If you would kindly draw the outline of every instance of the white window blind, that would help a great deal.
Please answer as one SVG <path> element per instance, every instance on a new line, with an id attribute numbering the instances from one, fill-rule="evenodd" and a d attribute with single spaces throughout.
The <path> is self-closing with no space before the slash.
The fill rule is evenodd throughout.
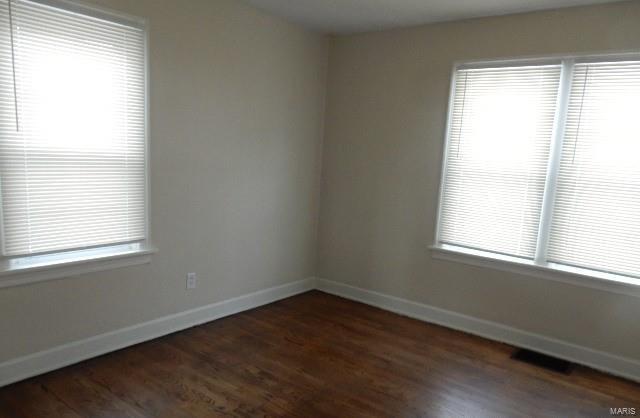
<path id="1" fill-rule="evenodd" d="M 575 65 L 560 165 L 550 238 L 548 260 L 554 262 L 610 272 L 640 276 L 640 62 L 622 62 L 579 63 Z"/>
<path id="2" fill-rule="evenodd" d="M 91 247 L 142 240 L 146 234 L 145 203 L 145 37 L 144 28 L 55 7 L 37 1 L 17 0 L 0 0 L 0 174 L 3 255 L 13 256 Z"/>
<path id="3" fill-rule="evenodd" d="M 455 75 L 440 205 L 437 244 L 457 248 L 459 252 L 512 261 L 519 257 L 519 263 L 595 276 L 627 282 L 621 275 L 640 279 L 640 119 L 638 112 L 640 101 L 640 59 L 627 56 L 616 59 L 591 57 L 550 60 L 544 65 L 516 65 L 458 68 Z"/>
<path id="4" fill-rule="evenodd" d="M 527 258 L 534 258 L 548 161 L 561 68 L 559 65 L 463 69 L 455 73 L 455 90 L 450 117 L 449 135 L 440 222 L 440 242 Z"/>

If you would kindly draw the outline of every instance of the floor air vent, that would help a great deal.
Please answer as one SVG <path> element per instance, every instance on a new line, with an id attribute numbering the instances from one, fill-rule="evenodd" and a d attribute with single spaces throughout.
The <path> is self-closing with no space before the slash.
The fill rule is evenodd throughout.
<path id="1" fill-rule="evenodd" d="M 525 349 L 517 349 L 512 356 L 513 359 L 537 366 L 538 367 L 564 374 L 570 374 L 572 370 L 572 363 L 567 361 L 529 350 Z"/>

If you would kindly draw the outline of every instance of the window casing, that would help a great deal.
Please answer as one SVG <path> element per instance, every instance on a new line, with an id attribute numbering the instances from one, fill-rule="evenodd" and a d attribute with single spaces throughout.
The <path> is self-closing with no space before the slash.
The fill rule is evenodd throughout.
<path id="1" fill-rule="evenodd" d="M 640 55 L 530 60 L 457 65 L 454 69 L 438 216 L 435 248 L 516 264 L 636 283 L 640 273 L 640 126 L 637 118 L 632 115 L 640 102 Z"/>
<path id="2" fill-rule="evenodd" d="M 11 273 L 16 267 L 56 265 L 64 262 L 107 257 L 120 254 L 129 255 L 148 251 L 147 152 L 147 67 L 145 22 L 139 19 L 65 1 L 47 0 L 0 0 L 0 208 L 2 256 L 0 260 L 0 271 Z"/>

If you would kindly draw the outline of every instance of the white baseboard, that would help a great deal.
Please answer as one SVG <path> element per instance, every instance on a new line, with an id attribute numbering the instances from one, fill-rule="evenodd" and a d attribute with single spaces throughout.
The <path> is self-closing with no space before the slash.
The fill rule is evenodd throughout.
<path id="1" fill-rule="evenodd" d="M 317 289 L 321 291 L 364 303 L 427 322 L 436 324 L 512 345 L 533 350 L 560 358 L 632 380 L 640 382 L 640 361 L 584 347 L 564 341 L 528 332 L 491 321 L 484 320 L 454 312 L 384 294 L 323 279 L 317 279 Z"/>
<path id="2" fill-rule="evenodd" d="M 530 349 L 591 367 L 612 374 L 640 382 L 640 361 L 599 351 L 492 322 L 388 295 L 327 280 L 308 278 L 186 311 L 63 345 L 8 361 L 0 364 L 0 387 L 120 349 L 266 304 L 311 290 L 316 289 L 414 318 L 516 346 Z"/>
<path id="3" fill-rule="evenodd" d="M 5 362 L 0 364 L 0 387 L 37 375 L 70 365 L 97 356 L 214 320 L 311 290 L 315 288 L 315 279 L 310 278 L 298 281 L 229 299 L 209 305 L 167 316 L 147 322 L 66 344 Z"/>

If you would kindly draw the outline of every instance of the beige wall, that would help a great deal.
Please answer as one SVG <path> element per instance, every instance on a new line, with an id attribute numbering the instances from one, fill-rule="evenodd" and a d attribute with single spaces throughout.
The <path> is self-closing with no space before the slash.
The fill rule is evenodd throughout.
<path id="1" fill-rule="evenodd" d="M 454 61 L 518 56 L 640 49 L 640 1 L 423 26 L 415 28 L 335 38 L 331 44 L 325 143 L 324 150 L 319 251 L 319 276 L 325 278 L 405 298 L 640 360 L 640 326 L 640 299 L 556 282 L 432 259 L 428 247 L 433 241 L 450 74 Z"/>
<path id="2" fill-rule="evenodd" d="M 258 12 L 236 0 L 93 0 L 103 6 L 150 19 L 150 69 L 151 223 L 153 240 L 159 249 L 151 264 L 0 290 L 0 361 L 257 290 L 312 276 L 315 266 L 319 171 L 328 40 Z M 198 272 L 199 288 L 195 291 L 185 291 L 185 273 Z"/>

